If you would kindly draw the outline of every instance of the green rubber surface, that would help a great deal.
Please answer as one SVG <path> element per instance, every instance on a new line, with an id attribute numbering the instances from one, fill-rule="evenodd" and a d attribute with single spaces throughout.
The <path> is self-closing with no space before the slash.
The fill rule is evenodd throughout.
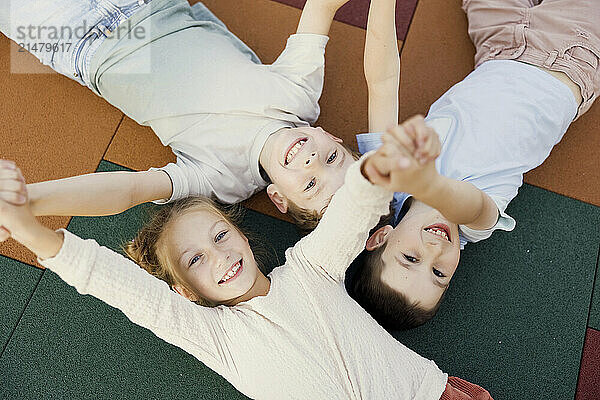
<path id="1" fill-rule="evenodd" d="M 35 287 L 39 280 L 43 272 L 42 270 L 9 258 L 0 255 L 0 354 L 4 350 L 15 327 L 18 321 L 34 291 Z M 2 375 L 0 372 L 0 383 L 2 380 Z"/>
<path id="2" fill-rule="evenodd" d="M 396 338 L 425 357 L 435 360 L 439 367 L 449 374 L 474 382 L 488 389 L 494 399 L 573 399 L 575 392 L 591 297 L 600 237 L 600 208 L 564 197 L 526 184 L 506 211 L 518 221 L 514 232 L 496 232 L 489 240 L 467 245 L 444 302 L 437 315 L 430 323 L 411 331 L 393 334 Z"/>

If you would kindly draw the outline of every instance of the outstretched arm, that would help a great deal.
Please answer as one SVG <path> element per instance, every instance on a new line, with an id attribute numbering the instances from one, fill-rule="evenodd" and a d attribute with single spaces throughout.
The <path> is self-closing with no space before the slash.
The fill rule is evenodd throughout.
<path id="1" fill-rule="evenodd" d="M 94 173 L 57 180 L 36 183 L 27 185 L 31 209 L 34 215 L 96 216 L 117 214 L 139 204 L 151 201 L 169 198 L 172 190 L 170 179 L 167 174 L 161 171 L 150 171 L 134 172 L 119 171 L 115 172 Z"/>
<path id="2" fill-rule="evenodd" d="M 346 172 L 344 184 L 335 193 L 321 220 L 315 229 L 296 244 L 291 251 L 299 259 L 306 259 L 311 266 L 317 271 L 323 272 L 335 281 L 342 282 L 347 268 L 354 259 L 364 248 L 370 229 L 374 227 L 381 216 L 389 212 L 389 203 L 392 198 L 392 192 L 387 189 L 374 185 L 367 180 L 365 171 L 369 170 L 372 163 L 385 164 L 386 160 L 368 153 L 358 161 L 352 164 Z"/>
<path id="3" fill-rule="evenodd" d="M 396 0 L 371 0 L 368 19 L 364 57 L 364 68 L 368 89 L 368 104 L 369 132 L 382 132 L 398 123 L 398 99 L 400 64 L 397 42 L 395 16 Z"/>
<path id="4" fill-rule="evenodd" d="M 366 171 L 371 181 L 395 191 L 410 193 L 413 197 L 438 210 L 451 222 L 477 230 L 484 230 L 492 227 L 497 223 L 499 213 L 497 205 L 487 194 L 470 183 L 445 177 L 439 174 L 435 168 L 434 159 L 439 155 L 440 147 L 439 139 L 436 132 L 430 127 L 426 125 L 422 116 L 414 116 L 402 124 L 388 130 L 382 137 L 384 144 L 377 150 L 376 154 L 389 158 L 393 157 L 401 168 L 394 170 L 387 170 L 389 163 Z"/>
<path id="5" fill-rule="evenodd" d="M 132 322 L 149 329 L 159 337 L 185 350 L 225 377 L 230 376 L 230 372 L 222 357 L 228 345 L 220 315 L 212 310 L 199 306 L 170 290 L 166 283 L 152 276 L 137 265 L 119 254 L 99 245 L 94 240 L 84 240 L 66 231 L 54 231 L 44 226 L 33 216 L 27 200 L 27 192 L 20 172 L 13 163 L 0 160 L 0 194 L 25 198 L 23 205 L 13 205 L 0 199 L 0 243 L 10 237 L 24 245 L 37 255 L 43 265 L 53 271 L 67 283 L 75 287 L 79 293 L 91 295 L 122 311 Z"/>

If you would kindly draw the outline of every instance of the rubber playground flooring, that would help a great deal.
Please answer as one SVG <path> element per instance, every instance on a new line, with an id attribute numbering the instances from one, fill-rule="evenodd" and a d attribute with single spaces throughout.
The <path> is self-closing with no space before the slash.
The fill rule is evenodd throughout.
<path id="1" fill-rule="evenodd" d="M 507 211 L 518 221 L 513 233 L 496 232 L 490 240 L 467 246 L 443 306 L 434 320 L 417 330 L 392 333 L 398 340 L 437 363 L 444 372 L 481 384 L 497 399 L 597 399 L 600 391 L 600 280 L 596 279 L 600 246 L 600 149 L 600 108 L 597 103 L 588 114 L 575 123 L 544 165 L 526 175 L 526 183 Z M 15 243 L 1 244 L 0 278 L 0 399 L 77 398 L 120 398 L 229 399 L 244 398 L 230 384 L 188 354 L 156 338 L 151 332 L 134 325 L 120 312 L 89 296 L 81 296 L 50 271 L 39 269 L 32 256 Z M 139 126 L 85 88 L 58 74 L 10 74 L 8 60 L 9 40 L 0 37 L 0 89 L 5 100 L 0 105 L 2 118 L 1 157 L 15 159 L 30 182 L 90 172 L 120 169 L 142 169 L 167 163 L 173 155 L 160 145 L 150 129 Z M 473 50 L 466 34 L 466 22 L 458 0 L 400 1 L 397 15 L 402 65 L 400 117 L 426 112 L 429 104 L 471 70 Z M 362 55 L 367 1 L 353 0 L 338 13 L 327 49 L 326 83 L 321 103 L 322 114 L 318 124 L 353 144 L 353 134 L 366 130 L 366 87 L 362 73 Z M 303 1 L 239 0 L 209 0 L 204 3 L 257 52 L 264 63 L 273 61 L 297 23 Z M 140 206 L 117 216 L 97 218 L 44 218 L 53 228 L 66 227 L 75 233 L 117 250 L 133 235 L 154 206 Z M 273 209 L 260 195 L 249 201 L 244 223 L 269 245 L 271 268 L 279 264 L 285 250 L 299 238 L 291 223 L 276 217 Z"/>

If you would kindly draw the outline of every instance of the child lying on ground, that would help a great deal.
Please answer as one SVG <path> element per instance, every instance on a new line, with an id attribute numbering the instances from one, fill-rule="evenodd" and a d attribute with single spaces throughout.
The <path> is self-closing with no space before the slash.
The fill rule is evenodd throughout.
<path id="1" fill-rule="evenodd" d="M 388 181 L 404 189 L 395 195 L 393 225 L 385 225 L 374 232 L 367 241 L 367 253 L 350 286 L 353 297 L 387 328 L 404 329 L 420 325 L 435 315 L 458 264 L 460 252 L 465 243 L 486 239 L 495 229 L 512 230 L 516 222 L 504 212 L 508 204 L 516 195 L 524 173 L 541 164 L 560 140 L 572 121 L 585 113 L 593 103 L 600 90 L 600 75 L 598 67 L 600 55 L 600 4 L 594 1 L 552 0 L 540 1 L 520 0 L 471 0 L 462 2 L 469 21 L 469 33 L 476 47 L 476 69 L 461 82 L 454 86 L 432 105 L 426 118 L 414 118 L 402 127 L 393 129 L 383 136 L 383 142 L 395 143 L 413 164 L 424 155 L 441 154 L 426 181 L 412 181 L 405 171 L 389 177 L 370 177 L 377 182 Z M 367 134 L 357 137 L 362 152 L 377 148 L 382 142 L 381 134 Z"/>
<path id="2" fill-rule="evenodd" d="M 338 139 L 320 128 L 309 127 L 319 116 L 318 100 L 322 90 L 324 70 L 324 51 L 334 13 L 348 0 L 307 0 L 296 33 L 289 38 L 285 49 L 272 65 L 263 65 L 252 51 L 224 27 L 222 23 L 200 3 L 191 8 L 186 0 L 146 0 L 145 4 L 131 0 L 113 1 L 117 8 L 94 2 L 74 1 L 21 0 L 3 2 L 0 8 L 0 30 L 13 40 L 26 44 L 30 38 L 19 37 L 19 26 L 68 27 L 93 26 L 89 33 L 67 52 L 34 52 L 35 56 L 58 72 L 85 85 L 139 123 L 151 127 L 164 145 L 169 145 L 177 156 L 177 162 L 142 172 L 115 172 L 89 175 L 29 186 L 31 205 L 35 215 L 98 215 L 115 214 L 141 203 L 151 201 L 162 203 L 192 195 L 204 195 L 226 203 L 236 203 L 267 187 L 267 194 L 281 212 L 290 212 L 293 217 L 315 225 L 335 190 L 341 186 L 346 168 L 358 157 Z M 56 42 L 51 37 L 43 38 L 52 30 L 40 29 L 34 41 Z"/>
<path id="3" fill-rule="evenodd" d="M 178 201 L 161 209 L 156 221 L 139 234 L 128 252 L 138 255 L 141 264 L 151 275 L 131 261 L 91 240 L 83 240 L 65 230 L 53 231 L 41 225 L 33 215 L 27 201 L 18 207 L 0 200 L 0 241 L 11 237 L 25 245 L 38 256 L 40 263 L 57 274 L 81 294 L 90 294 L 121 310 L 132 322 L 149 329 L 159 337 L 185 350 L 225 378 L 242 393 L 254 399 L 491 399 L 484 389 L 457 378 L 448 378 L 433 362 L 423 358 L 398 342 L 348 296 L 343 284 L 346 267 L 363 248 L 369 230 L 388 209 L 393 192 L 371 184 L 364 176 L 374 169 L 388 172 L 401 167 L 393 146 L 384 153 L 368 156 L 348 169 L 344 186 L 335 194 L 319 226 L 286 252 L 286 262 L 266 276 L 261 272 L 246 238 L 221 209 L 209 200 L 201 197 Z M 21 174 L 14 164 L 0 160 L 0 193 L 12 198 L 27 197 L 26 188 Z"/>

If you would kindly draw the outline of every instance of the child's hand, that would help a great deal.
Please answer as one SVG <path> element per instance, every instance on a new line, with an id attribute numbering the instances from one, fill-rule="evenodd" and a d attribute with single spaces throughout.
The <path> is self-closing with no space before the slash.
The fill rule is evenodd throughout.
<path id="1" fill-rule="evenodd" d="M 12 161 L 0 160 L 0 241 L 4 241 L 12 236 L 18 241 L 25 234 L 28 229 L 39 224 L 31 212 L 28 204 L 27 191 L 24 179 L 21 172 Z"/>
<path id="2" fill-rule="evenodd" d="M 14 162 L 7 160 L 0 160 L 0 200 L 16 205 L 23 205 L 27 200 L 25 181 L 21 172 Z"/>
<path id="3" fill-rule="evenodd" d="M 417 198 L 425 196 L 431 184 L 435 183 L 439 175 L 435 168 L 434 159 L 424 163 L 417 161 L 413 154 L 416 148 L 412 140 L 408 140 L 408 135 L 397 135 L 414 128 L 410 126 L 406 128 L 405 123 L 382 135 L 383 145 L 366 162 L 364 168 L 365 175 L 373 183 L 387 188 L 393 191 L 401 191 L 409 193 Z M 410 123 L 415 123 L 414 118 Z"/>
<path id="4" fill-rule="evenodd" d="M 388 130 L 386 134 L 391 136 L 409 152 L 419 163 L 424 164 L 434 160 L 439 156 L 441 148 L 441 144 L 438 136 L 434 129 L 427 125 L 422 115 L 417 115 L 408 119 L 402 124 Z"/>

